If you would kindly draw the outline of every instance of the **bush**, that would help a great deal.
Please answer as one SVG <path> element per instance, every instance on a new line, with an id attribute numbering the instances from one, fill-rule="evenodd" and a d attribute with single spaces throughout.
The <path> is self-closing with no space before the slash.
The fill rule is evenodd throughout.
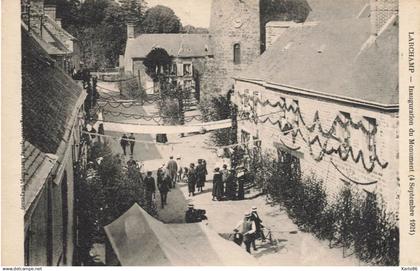
<path id="1" fill-rule="evenodd" d="M 178 100 L 173 98 L 166 98 L 158 102 L 159 109 L 160 115 L 164 117 L 165 124 L 174 125 L 179 124 L 182 116 L 180 111 L 179 108 Z"/>
<path id="2" fill-rule="evenodd" d="M 144 199 L 144 190 L 143 179 L 139 169 L 132 167 L 125 169 L 119 155 L 114 155 L 111 150 L 110 146 L 106 143 L 95 143 L 88 152 L 88 160 L 91 161 L 85 180 L 81 182 L 79 194 L 79 204 L 80 232 L 81 236 L 80 238 L 84 243 L 81 247 L 88 248 L 95 242 L 103 243 L 106 239 L 106 235 L 103 229 L 104 226 L 112 222 L 126 212 L 135 202 L 144 208 L 150 214 L 155 216 L 157 213 L 157 209 L 146 209 Z M 98 165 L 95 160 L 102 156 L 102 162 Z"/>
<path id="3" fill-rule="evenodd" d="M 119 79 L 118 85 L 121 95 L 125 96 L 131 99 L 141 100 L 140 101 L 144 100 L 148 97 L 147 96 L 146 92 L 142 86 L 139 86 L 137 77 L 133 77 L 129 75 L 122 75 Z"/>
<path id="4" fill-rule="evenodd" d="M 262 168 L 256 174 L 256 183 L 276 202 L 285 207 L 289 216 L 302 230 L 311 232 L 321 239 L 330 240 L 330 245 L 343 247 L 343 258 L 347 249 L 352 250 L 358 258 L 366 262 L 378 265 L 399 265 L 399 229 L 395 220 L 394 214 L 387 212 L 382 200 L 375 194 L 369 193 L 365 195 L 358 190 L 353 191 L 348 187 L 343 188 L 332 203 L 328 203 L 326 192 L 322 180 L 318 180 L 314 175 L 302 179 L 300 176 L 299 163 L 287 153 L 281 152 L 281 163 L 272 158 L 270 154 L 262 154 L 257 166 Z"/>

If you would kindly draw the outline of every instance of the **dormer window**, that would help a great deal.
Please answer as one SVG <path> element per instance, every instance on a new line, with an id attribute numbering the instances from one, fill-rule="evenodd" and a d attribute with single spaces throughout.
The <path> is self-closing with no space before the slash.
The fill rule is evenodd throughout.
<path id="1" fill-rule="evenodd" d="M 240 45 L 241 44 L 237 43 L 235 45 L 234 43 L 233 50 L 233 61 L 235 65 L 241 63 L 240 56 L 241 58 L 240 53 Z"/>

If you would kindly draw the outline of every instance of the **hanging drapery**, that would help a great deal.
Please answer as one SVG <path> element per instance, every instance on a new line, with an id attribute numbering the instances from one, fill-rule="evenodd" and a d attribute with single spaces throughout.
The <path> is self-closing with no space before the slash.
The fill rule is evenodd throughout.
<path id="1" fill-rule="evenodd" d="M 121 123 L 103 121 L 105 131 L 108 131 L 126 133 L 149 134 L 171 134 L 186 133 L 203 132 L 215 130 L 225 128 L 231 127 L 231 119 L 224 119 L 226 120 L 214 121 L 210 122 L 200 123 L 185 125 L 173 125 L 169 126 L 155 125 L 144 125 Z"/>

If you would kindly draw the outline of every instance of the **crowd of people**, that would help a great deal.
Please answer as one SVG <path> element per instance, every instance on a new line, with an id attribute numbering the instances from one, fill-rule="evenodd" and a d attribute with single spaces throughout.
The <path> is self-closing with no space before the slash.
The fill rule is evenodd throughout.
<path id="1" fill-rule="evenodd" d="M 250 176 L 247 169 L 244 167 L 240 167 L 228 169 L 227 165 L 225 163 L 220 171 L 218 167 L 214 169 L 213 182 L 213 190 L 212 192 L 213 200 L 243 200 L 245 195 L 245 184 L 250 181 L 248 180 Z"/>
<path id="2" fill-rule="evenodd" d="M 173 158 L 173 156 L 170 156 L 169 160 L 166 164 L 162 164 L 162 166 L 157 169 L 156 180 L 152 175 L 152 171 L 147 171 L 145 180 L 144 178 L 146 197 L 146 205 L 150 208 L 155 198 L 156 190 L 158 190 L 160 195 L 161 206 L 162 210 L 167 204 L 167 197 L 172 188 L 175 188 L 175 184 L 177 181 L 178 166 L 177 162 Z"/>

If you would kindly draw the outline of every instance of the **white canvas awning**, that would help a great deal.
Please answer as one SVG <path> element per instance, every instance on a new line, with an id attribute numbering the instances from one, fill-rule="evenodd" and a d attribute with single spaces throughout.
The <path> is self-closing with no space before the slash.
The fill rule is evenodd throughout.
<path id="1" fill-rule="evenodd" d="M 208 226 L 202 223 L 182 224 L 165 224 L 148 215 L 139 205 L 134 204 L 129 210 L 116 220 L 105 227 L 105 231 L 116 254 L 122 266 L 166 266 L 170 265 L 183 266 L 214 265 L 212 266 L 235 265 L 258 265 L 257 260 L 236 244 L 221 237 Z"/>

